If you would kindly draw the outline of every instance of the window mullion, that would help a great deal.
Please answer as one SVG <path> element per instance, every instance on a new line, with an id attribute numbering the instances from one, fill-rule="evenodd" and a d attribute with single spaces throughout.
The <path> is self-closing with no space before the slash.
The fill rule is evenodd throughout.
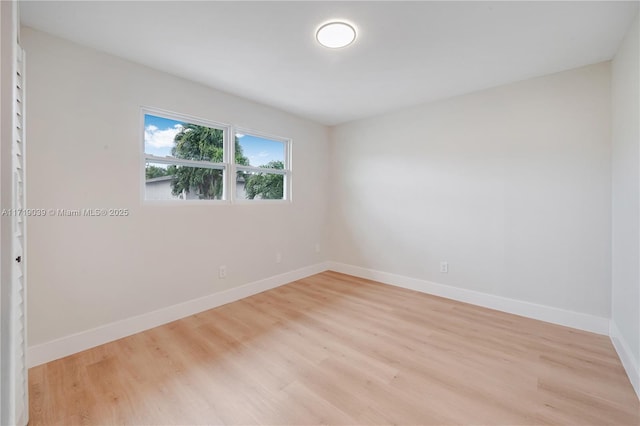
<path id="1" fill-rule="evenodd" d="M 235 130 L 233 126 L 229 126 L 229 135 L 227 139 L 227 156 L 226 158 L 228 166 L 228 175 L 226 180 L 228 187 L 227 198 L 230 202 L 234 202 L 236 196 L 235 192 L 236 182 L 235 157 Z"/>

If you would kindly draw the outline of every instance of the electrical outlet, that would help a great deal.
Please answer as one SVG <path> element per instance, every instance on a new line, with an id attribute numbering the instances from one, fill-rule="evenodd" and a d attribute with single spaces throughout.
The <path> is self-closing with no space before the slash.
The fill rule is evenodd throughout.
<path id="1" fill-rule="evenodd" d="M 276 251 L 276 263 L 278 263 L 278 264 L 282 262 L 282 254 L 279 250 L 277 253 Z"/>
<path id="2" fill-rule="evenodd" d="M 321 247 L 319 243 L 316 243 L 315 246 L 315 251 L 316 253 L 320 253 L 321 251 Z"/>
<path id="3" fill-rule="evenodd" d="M 227 270 L 225 265 L 223 265 L 219 267 L 219 278 L 221 279 L 225 279 L 227 275 Z"/>
<path id="4" fill-rule="evenodd" d="M 440 272 L 443 273 L 448 273 L 448 262 L 444 261 L 441 261 L 440 264 Z"/>

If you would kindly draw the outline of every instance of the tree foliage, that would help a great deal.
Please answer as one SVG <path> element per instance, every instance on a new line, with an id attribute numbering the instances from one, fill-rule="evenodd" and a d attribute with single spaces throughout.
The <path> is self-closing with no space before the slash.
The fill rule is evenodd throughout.
<path id="1" fill-rule="evenodd" d="M 245 188 L 247 199 L 253 199 L 258 196 L 262 199 L 282 199 L 284 190 L 284 176 L 279 174 L 273 174 L 264 173 L 260 174 L 245 175 Z M 272 161 L 265 165 L 259 166 L 262 168 L 283 169 L 284 165 L 282 161 Z"/>
<path id="2" fill-rule="evenodd" d="M 147 180 L 159 177 L 166 176 L 169 174 L 167 169 L 165 168 L 160 167 L 152 165 L 147 165 L 145 169 L 145 175 Z"/>
<path id="3" fill-rule="evenodd" d="M 172 149 L 172 155 L 177 158 L 189 160 L 214 162 L 219 163 L 224 161 L 223 130 L 192 124 L 184 124 L 183 129 L 174 137 L 175 145 Z M 221 199 L 223 188 L 223 170 L 183 166 L 173 166 L 175 173 L 169 173 L 175 176 L 171 183 L 173 195 L 178 195 L 194 191 L 200 199 Z M 235 157 L 237 164 L 248 165 L 248 160 L 243 154 L 242 149 L 236 137 L 235 144 Z"/>

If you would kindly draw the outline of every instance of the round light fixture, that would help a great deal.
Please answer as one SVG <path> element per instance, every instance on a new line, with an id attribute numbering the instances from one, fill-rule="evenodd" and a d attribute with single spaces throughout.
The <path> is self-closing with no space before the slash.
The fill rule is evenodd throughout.
<path id="1" fill-rule="evenodd" d="M 354 27 L 344 22 L 331 22 L 321 26 L 317 31 L 316 38 L 321 45 L 330 48 L 341 48 L 349 45 L 356 39 L 356 32 Z"/>

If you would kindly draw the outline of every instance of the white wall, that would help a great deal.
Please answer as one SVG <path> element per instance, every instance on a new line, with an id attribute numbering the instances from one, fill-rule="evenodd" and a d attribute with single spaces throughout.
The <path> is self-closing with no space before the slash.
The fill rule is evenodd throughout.
<path id="1" fill-rule="evenodd" d="M 627 371 L 640 397 L 640 207 L 640 72 L 640 49 L 638 16 L 631 27 L 612 62 L 612 82 L 613 190 L 612 199 L 613 203 L 612 286 L 612 337 Z"/>
<path id="2" fill-rule="evenodd" d="M 611 205 L 610 63 L 602 63 L 478 92 L 336 127 L 331 134 L 332 200 L 330 211 L 331 255 L 335 262 L 409 277 L 599 317 L 605 322 L 610 315 Z M 449 274 L 439 273 L 439 261 L 449 261 Z"/>
<path id="3" fill-rule="evenodd" d="M 327 198 L 328 129 L 294 116 L 25 28 L 22 35 L 28 59 L 28 205 L 32 208 L 59 208 L 72 209 L 107 207 L 131 209 L 129 218 L 58 217 L 33 218 L 29 220 L 29 344 L 33 346 L 99 326 L 324 261 L 326 256 L 315 252 L 316 243 L 325 246 Z M 274 204 L 150 206 L 141 203 L 141 106 L 155 107 L 240 126 L 293 139 L 293 203 Z M 218 265 L 227 265 L 227 279 L 218 280 Z M 275 264 L 275 251 L 282 251 L 283 263 Z"/>

